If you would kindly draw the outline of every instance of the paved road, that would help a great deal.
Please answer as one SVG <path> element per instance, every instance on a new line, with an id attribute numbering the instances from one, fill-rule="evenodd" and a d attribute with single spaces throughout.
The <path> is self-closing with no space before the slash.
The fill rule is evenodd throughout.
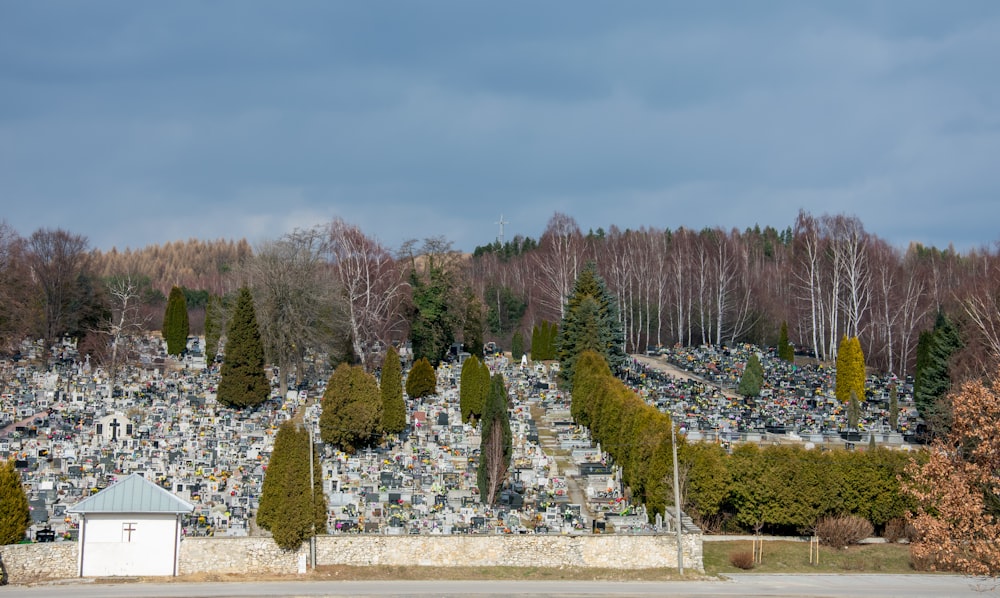
<path id="1" fill-rule="evenodd" d="M 318 582 L 303 581 L 228 583 L 126 583 L 111 585 L 87 583 L 72 583 L 27 587 L 19 586 L 0 588 L 0 598 L 66 597 L 83 598 L 153 597 L 158 598 L 214 598 L 271 596 L 290 597 L 349 596 L 433 596 L 437 597 L 466 596 L 486 597 L 511 595 L 561 597 L 606 596 L 677 596 L 710 597 L 755 596 L 769 597 L 850 598 L 861 596 L 875 598 L 944 598 L 956 596 L 1000 596 L 996 581 L 984 582 L 958 576 L 940 575 L 734 575 L 726 581 L 644 582 L 596 582 L 574 581 L 530 582 L 500 581 L 386 581 Z"/>

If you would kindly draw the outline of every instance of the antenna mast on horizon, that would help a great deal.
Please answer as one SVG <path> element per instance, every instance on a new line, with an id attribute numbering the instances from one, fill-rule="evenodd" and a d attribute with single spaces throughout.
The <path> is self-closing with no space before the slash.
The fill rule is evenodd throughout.
<path id="1" fill-rule="evenodd" d="M 499 225 L 499 235 L 497 240 L 502 247 L 504 243 L 504 225 L 510 223 L 504 220 L 503 214 L 500 215 L 500 220 L 493 223 Z"/>

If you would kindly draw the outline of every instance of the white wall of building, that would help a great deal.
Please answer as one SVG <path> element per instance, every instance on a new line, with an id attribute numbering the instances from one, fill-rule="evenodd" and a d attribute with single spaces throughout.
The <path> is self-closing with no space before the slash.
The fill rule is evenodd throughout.
<path id="1" fill-rule="evenodd" d="M 82 527 L 79 563 L 82 577 L 114 576 L 175 575 L 179 550 L 178 517 L 172 514 L 88 514 Z"/>

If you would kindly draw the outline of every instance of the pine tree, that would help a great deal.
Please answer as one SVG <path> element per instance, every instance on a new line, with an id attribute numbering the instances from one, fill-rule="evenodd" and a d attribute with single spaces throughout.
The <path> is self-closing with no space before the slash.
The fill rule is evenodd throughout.
<path id="1" fill-rule="evenodd" d="M 524 354 L 524 340 L 522 332 L 519 330 L 514 332 L 511 343 L 512 360 L 519 362 Z"/>
<path id="2" fill-rule="evenodd" d="M 507 477 L 512 454 L 512 436 L 507 408 L 507 391 L 502 374 L 497 373 L 491 378 L 490 385 L 483 411 L 481 434 L 480 455 L 477 470 L 477 482 L 481 503 L 490 505 L 495 504 L 499 491 Z"/>
<path id="3" fill-rule="evenodd" d="M 434 368 L 427 358 L 420 358 L 416 360 L 411 368 L 406 381 L 406 394 L 412 398 L 421 398 L 436 394 L 436 374 Z"/>
<path id="4" fill-rule="evenodd" d="M 752 353 L 749 358 L 744 368 L 744 371 L 738 386 L 737 392 L 741 395 L 747 398 L 759 397 L 764 379 L 764 374 L 762 366 L 756 353 Z"/>
<path id="5" fill-rule="evenodd" d="M 530 349 L 531 359 L 534 361 L 544 361 L 539 357 L 544 355 L 544 350 L 540 341 L 540 328 L 537 324 L 532 327 L 531 344 Z"/>
<path id="6" fill-rule="evenodd" d="M 257 518 L 258 526 L 271 531 L 276 544 L 284 550 L 297 550 L 312 533 L 322 534 L 326 533 L 326 515 L 327 509 L 318 454 L 313 450 L 313 486 L 310 492 L 309 444 L 311 435 L 301 423 L 289 420 L 281 425 L 276 436 L 273 451 L 266 470 Z"/>
<path id="7" fill-rule="evenodd" d="M 322 410 L 320 420 L 321 437 L 324 442 L 341 448 L 344 452 L 351 453 L 374 442 L 377 438 L 382 419 L 382 400 L 376 379 L 359 365 L 340 364 L 329 379 L 322 401 Z"/>
<path id="8" fill-rule="evenodd" d="M 235 309 L 227 330 L 224 358 L 217 395 L 218 401 L 224 405 L 236 408 L 254 407 L 266 401 L 270 392 L 270 385 L 264 370 L 264 351 L 256 318 L 252 295 L 247 287 L 242 287 L 239 293 Z"/>
<path id="9" fill-rule="evenodd" d="M 592 348 L 604 357 L 612 372 L 618 373 L 627 361 L 624 351 L 624 334 L 619 320 L 617 303 L 598 274 L 594 262 L 589 262 L 582 270 L 575 283 L 573 291 L 568 299 L 563 320 L 558 329 L 558 357 L 560 361 L 560 379 L 566 389 L 571 390 L 576 359 L 582 351 Z"/>
<path id="10" fill-rule="evenodd" d="M 790 344 L 788 336 L 788 329 L 786 321 L 782 321 L 779 335 L 779 339 L 777 349 L 779 358 L 790 363 L 794 363 L 794 347 Z"/>
<path id="11" fill-rule="evenodd" d="M 414 359 L 426 358 L 431 364 L 437 364 L 444 359 L 454 340 L 454 330 L 457 318 L 453 315 L 450 298 L 453 292 L 452 275 L 443 267 L 435 262 L 433 256 L 428 256 L 427 280 L 422 279 L 414 269 L 411 273 L 410 285 L 412 290 L 413 308 L 410 313 L 410 337 Z"/>
<path id="12" fill-rule="evenodd" d="M 398 434 L 404 431 L 406 426 L 406 408 L 403 395 L 401 365 L 399 355 L 395 348 L 390 345 L 387 350 L 382 369 L 380 387 L 380 392 L 382 399 L 382 429 L 387 434 Z"/>
<path id="13" fill-rule="evenodd" d="M 172 355 L 181 355 L 186 349 L 187 338 L 190 331 L 186 300 L 183 290 L 177 286 L 173 286 L 169 295 L 163 321 L 162 335 L 167 344 L 167 354 Z"/>
<path id="14" fill-rule="evenodd" d="M 865 365 L 863 352 L 858 337 L 847 338 L 845 334 L 841 341 L 836 360 L 836 372 L 835 393 L 838 400 L 845 405 L 849 400 L 853 391 L 861 401 L 865 396 Z"/>
<path id="15" fill-rule="evenodd" d="M 0 466 L 0 546 L 17 543 L 24 539 L 31 522 L 28 499 L 23 486 L 20 473 L 16 470 L 14 460 L 8 460 Z"/>
<path id="16" fill-rule="evenodd" d="M 946 427 L 944 420 L 949 419 L 942 402 L 951 387 L 950 364 L 952 356 L 962 345 L 958 329 L 943 311 L 939 311 L 932 332 L 925 337 L 922 332 L 918 346 L 918 361 L 915 373 L 914 398 L 917 409 L 924 419 Z"/>

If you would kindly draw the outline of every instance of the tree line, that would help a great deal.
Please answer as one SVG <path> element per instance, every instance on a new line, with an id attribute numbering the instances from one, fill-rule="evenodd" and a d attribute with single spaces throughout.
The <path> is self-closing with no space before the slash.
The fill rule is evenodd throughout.
<path id="1" fill-rule="evenodd" d="M 186 243 L 103 254 L 90 249 L 86 239 L 67 231 L 41 229 L 24 238 L 2 223 L 0 233 L 0 347 L 12 353 L 22 338 L 79 338 L 82 351 L 112 370 L 131 359 L 130 338 L 162 326 L 167 291 L 177 287 L 185 294 L 192 334 L 203 334 L 212 350 L 223 338 L 239 289 L 247 287 L 253 296 L 267 362 L 280 370 L 282 382 L 308 368 L 307 355 L 328 354 L 373 371 L 379 367 L 385 345 L 410 343 L 413 358 L 427 358 L 433 365 L 449 357 L 456 342 L 480 356 L 485 341 L 543 358 L 555 357 L 555 341 L 574 285 L 589 263 L 604 282 L 620 325 L 622 352 L 643 352 L 650 346 L 749 343 L 782 348 L 831 362 L 837 359 L 842 338 L 858 339 L 868 367 L 905 377 L 931 361 L 935 385 L 973 379 L 1000 359 L 1000 258 L 996 250 L 977 249 L 962 253 L 917 245 L 898 250 L 867 231 L 857 218 L 841 215 L 814 216 L 803 211 L 786 230 L 755 226 L 743 230 L 654 228 L 582 232 L 572 217 L 556 212 L 537 241 L 519 237 L 505 244 L 488 244 L 465 256 L 442 237 L 409 241 L 392 250 L 341 218 L 249 247 L 245 242 Z M 921 395 L 922 414 L 935 413 L 934 400 Z M 186 271 L 179 257 L 192 258 Z M 951 328 L 936 325 L 942 316 Z"/>

